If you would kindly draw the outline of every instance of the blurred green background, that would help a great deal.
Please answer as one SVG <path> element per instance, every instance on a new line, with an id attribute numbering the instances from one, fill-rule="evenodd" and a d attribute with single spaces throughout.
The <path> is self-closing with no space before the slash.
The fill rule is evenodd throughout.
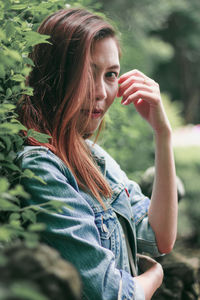
<path id="1" fill-rule="evenodd" d="M 4 211 L 15 210 L 4 203 L 14 194 L 16 198 L 23 194 L 23 190 L 13 190 L 12 178 L 20 173 L 15 164 L 14 160 L 15 154 L 22 145 L 23 141 L 18 138 L 17 134 L 22 127 L 17 123 L 14 111 L 15 104 L 23 93 L 31 94 L 32 90 L 25 86 L 25 78 L 31 69 L 26 64 L 31 63 L 27 56 L 32 46 L 46 39 L 40 39 L 34 32 L 43 18 L 60 8 L 74 6 L 82 6 L 107 17 L 118 30 L 122 49 L 121 73 L 137 68 L 157 81 L 160 85 L 166 110 L 172 125 L 175 137 L 175 144 L 174 148 L 178 175 L 184 183 L 186 193 L 179 205 L 179 237 L 189 239 L 196 246 L 200 246 L 200 231 L 199 227 L 200 213 L 200 185 L 199 181 L 200 167 L 200 131 L 198 125 L 200 121 L 200 48 L 200 0 L 161 0 L 157 1 L 149 0 L 80 0 L 76 1 L 52 0 L 45 1 L 33 0 L 0 0 L 0 121 L 0 160 L 1 164 L 0 173 L 1 184 L 0 189 L 0 204 Z M 140 181 L 142 175 L 146 169 L 154 164 L 154 155 L 153 136 L 150 128 L 135 111 L 133 106 L 123 107 L 120 103 L 120 99 L 116 99 L 108 115 L 105 129 L 99 141 L 118 162 L 132 179 Z M 9 221 L 9 225 L 18 228 L 20 216 L 16 214 Z M 0 240 L 6 241 L 8 234 L 12 235 L 6 226 L 7 231 L 0 229 Z M 195 136 L 192 142 L 190 137 L 195 130 Z M 1 222 L 5 222 L 5 218 L 1 217 Z M 183 128 L 188 128 L 187 135 Z M 19 205 L 16 200 L 15 204 Z"/>

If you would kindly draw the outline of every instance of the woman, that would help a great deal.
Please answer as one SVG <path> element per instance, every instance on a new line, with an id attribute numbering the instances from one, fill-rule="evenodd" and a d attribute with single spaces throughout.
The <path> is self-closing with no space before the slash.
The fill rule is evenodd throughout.
<path id="1" fill-rule="evenodd" d="M 163 108 L 158 84 L 136 69 L 124 74 L 118 79 L 120 68 L 119 58 L 120 54 L 119 44 L 112 26 L 101 18 L 83 9 L 70 9 L 59 11 L 48 17 L 39 28 L 39 33 L 50 35 L 50 44 L 41 44 L 36 46 L 31 56 L 35 65 L 28 79 L 28 84 L 34 88 L 34 96 L 25 96 L 19 108 L 19 118 L 26 127 L 52 136 L 48 144 L 41 144 L 32 138 L 28 138 L 28 144 L 18 156 L 22 169 L 30 169 L 47 183 L 43 184 L 35 179 L 23 180 L 23 184 L 32 197 L 29 203 L 43 203 L 52 200 L 63 201 L 63 213 L 39 213 L 38 220 L 48 225 L 42 235 L 42 240 L 57 249 L 64 258 L 72 263 L 79 271 L 83 284 L 83 299 L 109 299 L 150 299 L 162 282 L 163 274 L 161 266 L 150 258 L 145 260 L 139 272 L 137 253 L 147 252 L 155 256 L 172 251 L 176 236 L 177 208 L 177 195 L 175 183 L 175 170 L 171 142 L 171 129 Z M 122 105 L 134 104 L 138 112 L 152 127 L 155 135 L 156 153 L 155 161 L 156 172 L 151 201 L 141 193 L 139 186 L 128 178 L 118 165 L 102 148 L 88 140 L 96 130 L 100 130 L 104 115 L 117 96 L 122 98 Z"/>

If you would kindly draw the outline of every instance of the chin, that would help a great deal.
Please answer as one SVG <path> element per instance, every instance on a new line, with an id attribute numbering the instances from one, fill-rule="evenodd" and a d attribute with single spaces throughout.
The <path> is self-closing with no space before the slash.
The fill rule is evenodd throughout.
<path id="1" fill-rule="evenodd" d="M 83 138 L 85 139 L 89 138 L 94 134 L 98 127 L 93 130 L 90 129 L 89 131 L 88 129 L 86 133 L 84 133 Z"/>
<path id="2" fill-rule="evenodd" d="M 93 122 L 93 124 L 90 123 L 88 127 L 86 129 L 84 135 L 83 134 L 84 139 L 91 137 L 98 129 L 100 126 L 101 128 L 102 119 L 98 122 Z"/>

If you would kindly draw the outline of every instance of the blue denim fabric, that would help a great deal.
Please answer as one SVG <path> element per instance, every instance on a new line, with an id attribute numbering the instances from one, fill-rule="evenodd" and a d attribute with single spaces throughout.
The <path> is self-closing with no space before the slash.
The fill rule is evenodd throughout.
<path id="1" fill-rule="evenodd" d="M 136 264 L 136 252 L 147 252 L 155 256 L 160 255 L 157 248 L 154 234 L 148 222 L 147 212 L 150 200 L 142 194 L 138 185 L 134 182 L 129 180 L 126 175 L 120 168 L 118 164 L 98 145 L 93 146 L 91 142 L 87 141 L 93 156 L 110 185 L 113 192 L 111 199 L 103 199 L 107 210 L 104 210 L 97 200 L 90 194 L 80 189 L 73 175 L 63 162 L 54 154 L 48 149 L 44 147 L 26 146 L 17 158 L 22 169 L 29 169 L 33 171 L 36 176 L 40 176 L 46 183 L 46 185 L 34 178 L 28 179 L 22 177 L 22 183 L 31 196 L 28 204 L 41 204 L 53 200 L 62 201 L 64 205 L 61 213 L 47 213 L 41 206 L 41 211 L 38 216 L 38 221 L 42 222 L 46 224 L 46 228 L 41 237 L 43 241 L 58 250 L 63 258 L 69 261 L 76 267 L 80 274 L 83 284 L 83 294 L 82 299 L 97 300 L 144 300 L 144 294 L 136 279 L 131 276 L 125 240 L 123 231 L 117 216 L 120 215 L 125 219 L 129 234 L 129 239 L 132 252 Z"/>

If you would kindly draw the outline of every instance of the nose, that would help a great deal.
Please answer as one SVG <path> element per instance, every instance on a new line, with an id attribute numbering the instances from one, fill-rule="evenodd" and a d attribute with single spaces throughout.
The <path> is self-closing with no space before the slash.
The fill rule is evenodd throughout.
<path id="1" fill-rule="evenodd" d="M 100 80 L 96 81 L 95 86 L 95 96 L 96 100 L 102 100 L 106 99 L 107 95 L 106 87 L 105 83 L 103 79 L 98 79 Z"/>

